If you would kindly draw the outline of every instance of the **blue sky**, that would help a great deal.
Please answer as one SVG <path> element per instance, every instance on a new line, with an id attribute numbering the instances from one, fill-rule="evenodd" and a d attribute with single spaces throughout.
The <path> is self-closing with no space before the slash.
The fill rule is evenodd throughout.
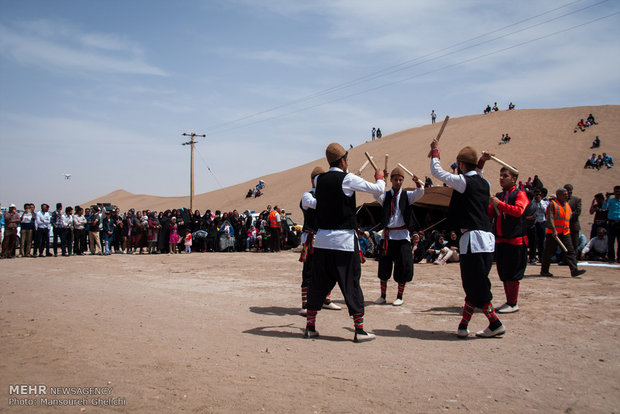
<path id="1" fill-rule="evenodd" d="M 287 0 L 137 1 L 0 1 L 0 202 L 22 204 L 27 201 L 76 204 L 121 188 L 134 193 L 177 197 L 189 193 L 189 150 L 181 133 L 192 132 L 208 135 L 197 145 L 195 193 L 203 193 L 290 168 L 322 157 L 329 141 L 358 145 L 369 138 L 372 127 L 380 127 L 384 135 L 430 122 L 430 111 L 434 108 L 440 118 L 480 113 L 485 105 L 496 101 L 504 110 L 511 100 L 520 108 L 545 108 L 620 103 L 620 3 L 616 1 L 506 1 L 328 0 L 306 1 Z M 70 181 L 62 173 L 72 173 Z"/>

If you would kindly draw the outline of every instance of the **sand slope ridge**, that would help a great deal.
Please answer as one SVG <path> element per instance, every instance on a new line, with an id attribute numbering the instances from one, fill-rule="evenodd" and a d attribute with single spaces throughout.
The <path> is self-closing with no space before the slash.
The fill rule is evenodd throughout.
<path id="1" fill-rule="evenodd" d="M 568 182 L 574 185 L 574 195 L 583 198 L 582 229 L 592 219 L 587 210 L 595 193 L 611 191 L 613 186 L 620 183 L 620 169 L 583 170 L 583 165 L 592 152 L 611 154 L 616 160 L 620 155 L 620 141 L 616 138 L 620 127 L 620 105 L 604 105 L 549 109 L 525 109 L 451 118 L 441 140 L 442 166 L 447 170 L 461 147 L 468 145 L 495 153 L 497 157 L 517 168 L 523 181 L 537 174 L 551 193 Z M 322 157 L 291 169 L 255 178 L 246 182 L 211 192 L 195 195 L 194 208 L 204 212 L 207 208 L 228 211 L 233 209 L 262 211 L 267 204 L 278 204 L 293 214 L 295 220 L 302 221 L 298 205 L 302 193 L 308 190 L 310 172 L 315 165 L 328 166 Z M 429 144 L 439 131 L 441 119 L 435 124 L 404 130 L 364 144 L 350 150 L 350 171 L 356 171 L 366 159 L 363 152 L 369 152 L 382 168 L 385 153 L 390 154 L 390 169 L 399 162 L 419 176 L 430 175 L 428 155 Z M 163 197 L 131 194 L 123 190 L 119 190 L 81 204 L 88 205 L 98 202 L 110 202 L 125 210 L 131 208 L 159 210 L 189 206 L 189 197 Z M 491 183 L 493 192 L 499 190 L 498 177 L 500 166 L 490 161 L 485 168 L 485 176 Z M 260 179 L 266 180 L 268 187 L 262 197 L 245 199 L 245 193 Z M 572 132 L 578 120 L 587 117 L 591 112 L 599 123 L 583 132 Z M 498 145 L 502 133 L 509 133 L 513 140 L 507 145 Z M 599 149 L 590 150 L 591 143 L 597 134 L 603 143 Z M 358 194 L 357 203 L 371 201 L 370 195 Z M 361 174 L 365 179 L 372 180 L 372 170 L 368 168 Z"/>

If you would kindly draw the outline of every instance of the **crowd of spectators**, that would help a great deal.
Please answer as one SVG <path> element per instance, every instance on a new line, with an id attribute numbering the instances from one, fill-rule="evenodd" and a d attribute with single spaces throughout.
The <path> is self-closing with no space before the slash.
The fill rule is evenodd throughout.
<path id="1" fill-rule="evenodd" d="M 614 163 L 613 157 L 605 153 L 597 155 L 593 152 L 592 155 L 587 159 L 585 164 L 584 169 L 590 168 L 600 170 L 604 165 L 608 169 L 613 167 Z"/>
<path id="2" fill-rule="evenodd" d="M 129 254 L 169 254 L 199 252 L 260 251 L 266 252 L 295 247 L 299 244 L 299 234 L 295 229 L 291 229 L 284 210 L 269 206 L 259 214 L 246 211 L 240 214 L 237 210 L 226 212 L 207 210 L 204 215 L 198 210 L 191 212 L 184 208 L 168 210 L 161 212 L 130 209 L 122 214 L 119 208 L 106 208 L 100 205 L 84 209 L 80 206 L 63 208 L 62 203 L 56 204 L 56 210 L 49 212 L 49 205 L 43 203 L 36 213 L 34 204 L 26 203 L 22 212 L 18 213 L 15 205 L 11 205 L 8 211 L 1 216 L 4 233 L 2 245 L 2 258 L 15 257 L 17 248 L 21 257 L 39 257 L 60 256 L 84 255 L 88 253 L 92 255 Z M 273 242 L 276 232 L 279 246 L 275 246 Z M 18 234 L 20 242 L 17 246 Z"/>
<path id="3" fill-rule="evenodd" d="M 487 114 L 493 112 L 497 112 L 500 110 L 498 105 L 497 102 L 494 102 L 494 104 L 492 108 L 490 105 L 487 105 L 485 109 L 483 111 L 484 114 Z M 508 110 L 514 110 L 515 108 L 515 106 L 511 101 L 508 106 Z"/>

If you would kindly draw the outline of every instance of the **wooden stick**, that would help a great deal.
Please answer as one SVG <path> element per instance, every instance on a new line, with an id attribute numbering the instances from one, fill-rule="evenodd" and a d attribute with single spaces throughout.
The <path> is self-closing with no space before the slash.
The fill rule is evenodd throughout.
<path id="1" fill-rule="evenodd" d="M 388 168 L 388 164 L 389 154 L 385 154 L 385 170 L 386 172 Z"/>
<path id="2" fill-rule="evenodd" d="M 446 116 L 442 124 L 438 134 L 436 138 L 437 141 L 439 141 L 441 136 L 442 135 L 447 124 L 449 119 L 449 116 Z"/>
<path id="3" fill-rule="evenodd" d="M 404 166 L 400 163 L 396 164 L 400 167 L 413 178 L 415 174 L 410 171 Z M 426 185 L 419 179 L 416 181 L 421 184 L 422 186 Z"/>
<path id="4" fill-rule="evenodd" d="M 553 236 L 559 245 L 560 247 L 564 252 L 565 253 L 569 252 L 568 251 L 566 247 L 561 241 L 557 235 L 555 235 Z"/>
<path id="5" fill-rule="evenodd" d="M 374 162 L 373 159 L 374 158 L 370 156 L 368 152 L 365 152 L 365 155 L 368 160 L 372 166 L 375 170 L 375 172 L 378 168 Z"/>
<path id="6" fill-rule="evenodd" d="M 368 160 L 366 161 L 365 161 L 357 172 L 356 175 L 361 175 L 362 171 L 368 166 L 369 162 Z"/>
<path id="7" fill-rule="evenodd" d="M 519 171 L 518 170 L 499 159 L 494 156 L 491 155 L 490 158 L 494 161 L 498 163 L 506 168 L 513 173 L 517 175 L 519 174 Z"/>

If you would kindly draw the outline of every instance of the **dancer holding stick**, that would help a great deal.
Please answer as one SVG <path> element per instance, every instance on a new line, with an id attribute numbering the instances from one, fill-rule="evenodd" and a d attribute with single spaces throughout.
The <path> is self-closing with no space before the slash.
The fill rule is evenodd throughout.
<path id="1" fill-rule="evenodd" d="M 401 168 L 415 180 L 413 181 L 420 184 L 423 186 L 424 186 L 424 182 L 423 182 L 413 173 L 400 163 L 396 164 Z"/>
<path id="2" fill-rule="evenodd" d="M 348 153 L 339 143 L 331 143 L 326 150 L 326 157 L 330 167 L 329 171 L 315 177 L 315 186 L 317 230 L 314 239 L 314 252 L 312 278 L 308 292 L 306 328 L 303 337 L 310 338 L 317 337 L 319 332 L 315 329 L 317 313 L 321 308 L 328 293 L 338 284 L 343 294 L 350 315 L 353 319 L 355 331 L 354 342 L 365 341 L 375 339 L 375 335 L 364 330 L 364 296 L 360 285 L 361 273 L 361 257 L 356 233 L 357 229 L 355 191 L 361 191 L 376 195 L 384 194 L 385 186 L 382 171 L 375 167 L 375 183 L 368 182 L 358 176 L 347 172 L 348 164 Z"/>
<path id="3" fill-rule="evenodd" d="M 482 309 L 489 322 L 489 326 L 475 335 L 487 338 L 502 335 L 507 331 L 497 316 L 492 304 L 491 283 L 488 276 L 492 265 L 495 240 L 487 213 L 489 199 L 490 185 L 482 176 L 482 169 L 478 167 L 491 157 L 487 153 L 478 159 L 476 150 L 469 146 L 462 148 L 456 158 L 457 165 L 462 174 L 452 174 L 442 168 L 440 162 L 439 142 L 435 138 L 431 143 L 431 174 L 454 189 L 449 206 L 448 216 L 452 224 L 452 228 L 461 229 L 462 234 L 459 244 L 461 279 L 465 294 L 465 303 L 463 308 L 462 319 L 458 327 L 457 336 L 465 339 L 469 334 L 468 326 L 476 307 Z"/>
<path id="4" fill-rule="evenodd" d="M 572 212 L 568 202 L 568 193 L 566 189 L 562 187 L 556 190 L 556 199 L 550 201 L 546 211 L 547 217 L 547 226 L 545 242 L 541 264 L 540 276 L 554 277 L 549 271 L 551 258 L 561 242 L 566 250 L 562 249 L 562 260 L 568 265 L 572 277 L 576 277 L 586 273 L 585 269 L 578 269 L 577 264 L 577 259 L 570 235 L 570 220 Z"/>
<path id="5" fill-rule="evenodd" d="M 394 280 L 398 285 L 397 297 L 391 305 L 398 306 L 403 305 L 403 296 L 405 285 L 413 279 L 414 268 L 410 230 L 413 226 L 412 205 L 424 195 L 424 187 L 416 176 L 412 177 L 418 189 L 411 191 L 401 190 L 405 175 L 401 167 L 396 167 L 391 171 L 390 178 L 392 189 L 379 196 L 374 197 L 382 206 L 381 223 L 384 229 L 379 251 L 378 276 L 380 283 L 381 296 L 374 303 L 379 304 L 386 304 L 387 281 L 392 277 L 392 267 Z M 386 176 L 387 171 L 383 171 Z"/>
<path id="6" fill-rule="evenodd" d="M 528 244 L 524 213 L 529 201 L 526 193 L 517 187 L 518 174 L 514 174 L 515 169 L 504 166 L 500 169 L 499 182 L 503 191 L 490 198 L 489 215 L 494 222 L 496 266 L 499 277 L 503 284 L 506 297 L 506 303 L 496 309 L 498 313 L 511 313 L 518 312 L 519 308 L 517 304 L 519 287 L 527 266 L 527 248 Z"/>

